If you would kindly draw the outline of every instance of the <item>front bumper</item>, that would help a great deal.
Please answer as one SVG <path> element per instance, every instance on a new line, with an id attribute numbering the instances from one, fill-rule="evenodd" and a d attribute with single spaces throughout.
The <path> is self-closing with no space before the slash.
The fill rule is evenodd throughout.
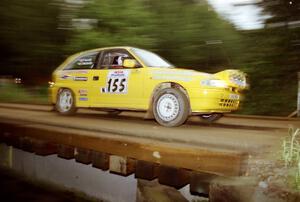
<path id="1" fill-rule="evenodd" d="M 242 96 L 240 93 L 228 90 L 229 89 L 198 89 L 198 90 L 197 94 L 193 93 L 194 96 L 190 96 L 190 101 L 192 113 L 225 113 L 237 110 L 239 107 L 240 102 L 242 98 Z"/>

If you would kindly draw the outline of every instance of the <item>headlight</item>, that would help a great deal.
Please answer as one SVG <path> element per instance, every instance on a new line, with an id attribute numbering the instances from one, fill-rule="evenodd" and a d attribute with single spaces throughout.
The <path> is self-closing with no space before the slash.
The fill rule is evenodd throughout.
<path id="1" fill-rule="evenodd" d="M 48 84 L 51 89 L 55 84 L 55 82 L 49 81 Z"/>
<path id="2" fill-rule="evenodd" d="M 216 79 L 208 79 L 206 80 L 202 80 L 201 83 L 202 86 L 216 87 L 223 88 L 227 88 L 228 86 L 226 82 L 222 80 Z"/>
<path id="3" fill-rule="evenodd" d="M 229 77 L 231 82 L 237 85 L 242 87 L 246 87 L 247 83 L 246 85 L 246 77 L 244 75 L 240 74 L 231 74 Z"/>

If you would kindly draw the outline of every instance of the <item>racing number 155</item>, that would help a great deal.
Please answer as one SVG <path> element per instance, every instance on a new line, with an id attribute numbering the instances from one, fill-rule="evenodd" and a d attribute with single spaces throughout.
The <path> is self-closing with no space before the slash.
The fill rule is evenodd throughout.
<path id="1" fill-rule="evenodd" d="M 125 78 L 110 78 L 107 83 L 107 92 L 122 92 L 124 91 L 127 79 Z"/>

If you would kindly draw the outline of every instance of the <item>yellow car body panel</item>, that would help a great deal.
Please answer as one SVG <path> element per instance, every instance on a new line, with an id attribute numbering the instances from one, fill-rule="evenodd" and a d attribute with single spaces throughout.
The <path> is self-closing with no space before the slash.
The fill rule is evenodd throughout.
<path id="1" fill-rule="evenodd" d="M 76 107 L 85 108 L 109 108 L 129 110 L 141 110 L 145 111 L 151 109 L 154 95 L 161 87 L 168 86 L 175 86 L 184 92 L 188 98 L 190 103 L 190 108 L 191 113 L 227 113 L 238 109 L 241 98 L 241 93 L 243 89 L 247 88 L 245 81 L 240 85 L 234 82 L 234 77 L 238 77 L 240 80 L 244 79 L 245 74 L 237 70 L 228 70 L 214 74 L 201 73 L 197 71 L 177 68 L 148 67 L 132 50 L 131 47 L 114 47 L 112 48 L 96 49 L 83 52 L 71 56 L 56 69 L 53 74 L 53 84 L 49 87 L 50 99 L 54 105 L 57 101 L 57 96 L 60 89 L 68 88 L 72 91 L 75 97 Z M 65 69 L 68 64 L 83 54 L 108 50 L 111 49 L 123 49 L 129 52 L 142 66 L 138 68 L 101 69 L 77 69 L 73 70 Z M 226 82 L 225 87 L 219 87 L 207 85 L 207 80 L 215 80 Z M 111 83 L 116 81 L 118 77 L 118 87 L 115 86 Z M 111 92 L 112 88 L 120 93 L 106 93 Z M 122 84 L 122 80 L 127 81 Z"/>

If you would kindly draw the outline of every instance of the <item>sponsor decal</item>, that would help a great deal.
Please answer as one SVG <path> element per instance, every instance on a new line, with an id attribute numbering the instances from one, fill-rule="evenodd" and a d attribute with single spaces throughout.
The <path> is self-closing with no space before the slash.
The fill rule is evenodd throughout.
<path id="1" fill-rule="evenodd" d="M 128 80 L 130 73 L 130 71 L 128 70 L 112 70 L 114 71 L 109 71 L 107 77 L 106 86 L 101 88 L 101 93 L 122 94 L 126 94 L 128 91 Z"/>
<path id="2" fill-rule="evenodd" d="M 65 73 L 69 73 L 78 74 L 87 74 L 88 72 L 88 70 L 64 70 Z"/>
<path id="3" fill-rule="evenodd" d="M 93 65 L 93 63 L 92 58 L 84 58 L 80 59 L 77 63 L 77 65 L 81 66 L 85 65 L 83 66 L 89 65 Z"/>
<path id="4" fill-rule="evenodd" d="M 82 101 L 88 101 L 88 98 L 86 97 L 79 97 L 79 100 Z"/>
<path id="5" fill-rule="evenodd" d="M 229 99 L 237 100 L 241 97 L 237 94 L 230 94 L 229 97 Z"/>
<path id="6" fill-rule="evenodd" d="M 60 77 L 60 79 L 64 80 L 68 80 L 74 78 L 72 76 L 64 74 L 63 73 Z"/>
<path id="7" fill-rule="evenodd" d="M 87 96 L 88 92 L 86 89 L 80 89 L 78 92 L 80 96 Z"/>
<path id="8" fill-rule="evenodd" d="M 86 77 L 74 77 L 74 81 L 87 81 L 89 79 Z"/>

